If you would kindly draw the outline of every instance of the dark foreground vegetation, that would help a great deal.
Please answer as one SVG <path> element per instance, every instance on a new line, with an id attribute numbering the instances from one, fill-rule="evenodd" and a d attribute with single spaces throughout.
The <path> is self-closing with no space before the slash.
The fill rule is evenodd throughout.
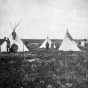
<path id="1" fill-rule="evenodd" d="M 21 54 L 22 53 L 16 54 L 0 54 L 0 88 L 88 88 L 88 53 L 86 52 L 59 52 L 55 50 L 36 50 L 29 53 Z"/>

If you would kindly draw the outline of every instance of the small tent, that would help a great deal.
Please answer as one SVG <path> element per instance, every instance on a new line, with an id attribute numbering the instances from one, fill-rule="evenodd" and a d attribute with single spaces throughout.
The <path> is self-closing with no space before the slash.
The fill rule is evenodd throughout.
<path id="1" fill-rule="evenodd" d="M 2 42 L 0 47 L 0 51 L 3 52 L 9 52 L 9 51 L 8 38 L 6 37 L 5 36 L 3 40 L 2 38 Z"/>
<path id="2" fill-rule="evenodd" d="M 85 41 L 81 41 L 80 45 L 81 47 L 85 47 Z"/>
<path id="3" fill-rule="evenodd" d="M 10 46 L 12 46 L 14 44 L 18 46 L 18 48 L 17 52 L 30 51 L 28 49 L 21 39 L 20 39 L 15 30 L 14 29 L 9 38 L 10 42 Z"/>
<path id="4" fill-rule="evenodd" d="M 48 36 L 42 44 L 41 44 L 39 48 L 46 48 L 46 47 L 47 42 L 49 44 L 49 48 L 51 48 L 51 43 L 52 45 L 51 38 L 50 40 Z"/>
<path id="5" fill-rule="evenodd" d="M 4 41 L 1 46 L 1 52 L 7 52 L 7 43 L 8 42 Z"/>
<path id="6" fill-rule="evenodd" d="M 84 40 L 80 42 L 80 46 L 83 47 L 88 47 L 88 39 L 84 39 Z"/>
<path id="7" fill-rule="evenodd" d="M 76 43 L 72 38 L 72 37 L 68 31 L 68 29 L 65 36 L 65 37 L 62 42 L 59 48 L 59 51 L 80 51 L 80 50 L 77 45 Z"/>

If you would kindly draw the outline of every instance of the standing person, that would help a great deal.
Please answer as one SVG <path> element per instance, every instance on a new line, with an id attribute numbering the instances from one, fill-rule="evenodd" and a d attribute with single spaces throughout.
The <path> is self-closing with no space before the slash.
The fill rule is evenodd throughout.
<path id="1" fill-rule="evenodd" d="M 46 49 L 49 49 L 49 43 L 47 41 L 46 45 Z"/>

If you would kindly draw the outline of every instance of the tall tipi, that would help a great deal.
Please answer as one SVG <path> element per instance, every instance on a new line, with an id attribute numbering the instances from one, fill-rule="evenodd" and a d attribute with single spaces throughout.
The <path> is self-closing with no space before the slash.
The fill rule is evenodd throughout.
<path id="1" fill-rule="evenodd" d="M 17 34 L 15 30 L 16 28 L 16 26 L 13 30 L 13 31 L 10 36 L 9 38 L 11 47 L 14 43 L 15 44 L 19 47 L 18 48 L 17 52 L 29 51 L 25 44 L 24 44 Z"/>
<path id="2" fill-rule="evenodd" d="M 59 48 L 59 51 L 80 51 L 80 50 L 77 46 L 76 42 L 74 41 L 72 37 L 68 31 L 68 28 L 65 36 Z"/>
<path id="3" fill-rule="evenodd" d="M 43 43 L 41 44 L 39 48 L 46 48 L 46 44 L 48 43 L 49 44 L 49 48 L 51 48 L 51 43 L 52 45 L 51 39 L 49 39 L 48 35 L 47 37 Z"/>

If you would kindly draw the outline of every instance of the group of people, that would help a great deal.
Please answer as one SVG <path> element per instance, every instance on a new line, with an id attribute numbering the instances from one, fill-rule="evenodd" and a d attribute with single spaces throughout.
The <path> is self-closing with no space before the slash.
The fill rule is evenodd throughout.
<path id="1" fill-rule="evenodd" d="M 12 44 L 11 46 L 11 43 L 8 37 L 6 37 L 5 36 L 4 41 L 6 41 L 6 48 L 8 53 L 13 52 L 17 52 L 18 46 L 16 44 Z"/>

